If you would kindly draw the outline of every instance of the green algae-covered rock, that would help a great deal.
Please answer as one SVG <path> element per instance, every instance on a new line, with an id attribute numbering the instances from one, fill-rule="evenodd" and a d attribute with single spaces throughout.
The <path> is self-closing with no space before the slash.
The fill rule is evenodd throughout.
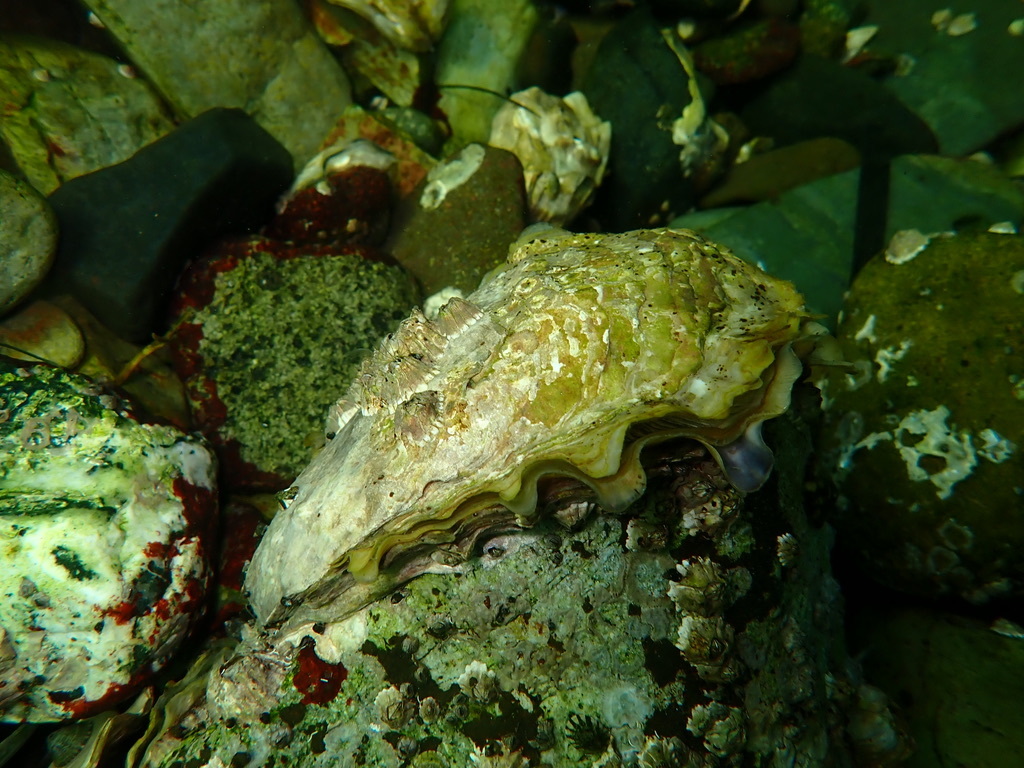
<path id="1" fill-rule="evenodd" d="M 518 0 L 495 3 L 488 0 L 454 0 L 451 5 L 446 29 L 437 46 L 437 62 L 434 78 L 442 94 L 437 106 L 444 114 L 453 133 L 452 143 L 455 148 L 469 142 L 486 142 L 490 132 L 491 119 L 504 102 L 502 95 L 518 89 L 517 69 L 538 21 L 538 10 L 530 0 Z"/>
<path id="2" fill-rule="evenodd" d="M 840 542 L 857 555 L 866 573 L 895 587 L 924 595 L 952 594 L 976 603 L 1024 590 L 1024 566 L 1019 555 L 1024 542 L 1024 455 L 1024 241 L 1018 236 L 992 233 L 928 236 L 908 230 L 896 236 L 886 252 L 868 264 L 854 283 L 838 334 L 851 369 L 831 376 L 826 387 L 827 415 L 824 440 L 828 452 L 827 471 L 837 479 L 845 508 L 839 519 Z"/>

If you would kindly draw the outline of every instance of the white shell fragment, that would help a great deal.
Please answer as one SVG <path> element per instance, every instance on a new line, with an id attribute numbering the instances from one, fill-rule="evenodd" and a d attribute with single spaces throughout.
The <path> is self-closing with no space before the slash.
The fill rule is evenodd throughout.
<path id="1" fill-rule="evenodd" d="M 612 234 L 574 234 L 549 228 L 512 247 L 508 263 L 489 274 L 474 294 L 447 302 L 433 321 L 417 311 L 365 361 L 354 385 L 331 411 L 328 444 L 285 494 L 287 506 L 272 522 L 249 567 L 246 584 L 257 619 L 264 624 L 336 621 L 424 570 L 451 568 L 471 554 L 478 536 L 531 525 L 546 509 L 545 491 L 556 478 L 576 480 L 578 499 L 559 498 L 559 503 L 595 502 L 608 511 L 621 512 L 643 492 L 647 480 L 639 459 L 645 444 L 677 437 L 692 437 L 721 452 L 727 472 L 750 473 L 743 452 L 734 446 L 752 436 L 752 462 L 763 468 L 766 449 L 756 440 L 757 424 L 784 411 L 813 327 L 796 290 L 690 231 L 661 229 Z"/>
<path id="2" fill-rule="evenodd" d="M 530 211 L 534 219 L 561 225 L 571 220 L 588 204 L 604 175 L 610 150 L 611 124 L 602 120 L 593 113 L 585 96 L 580 92 L 573 92 L 562 98 L 550 95 L 535 86 L 514 94 L 493 118 L 489 144 L 516 154 L 522 164 Z"/>

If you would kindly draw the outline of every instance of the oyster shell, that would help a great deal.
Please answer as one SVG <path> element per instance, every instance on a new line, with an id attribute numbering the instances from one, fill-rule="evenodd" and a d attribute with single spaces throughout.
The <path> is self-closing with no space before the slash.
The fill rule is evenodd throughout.
<path id="1" fill-rule="evenodd" d="M 480 534 L 528 526 L 544 511 L 544 486 L 573 478 L 585 499 L 613 512 L 625 509 L 646 487 L 640 456 L 643 445 L 685 435 L 717 449 L 745 475 L 736 445 L 762 421 L 787 409 L 791 385 L 802 369 L 795 343 L 814 335 L 797 291 L 691 231 L 660 229 L 613 234 L 573 234 L 549 227 L 512 245 L 507 264 L 491 272 L 466 300 L 451 299 L 432 321 L 416 310 L 364 363 L 356 380 L 328 417 L 328 443 L 284 496 L 290 499 L 269 527 L 248 569 L 246 584 L 258 621 L 272 625 L 338 620 L 421 571 L 446 567 L 469 555 Z M 765 449 L 755 453 L 763 465 Z"/>

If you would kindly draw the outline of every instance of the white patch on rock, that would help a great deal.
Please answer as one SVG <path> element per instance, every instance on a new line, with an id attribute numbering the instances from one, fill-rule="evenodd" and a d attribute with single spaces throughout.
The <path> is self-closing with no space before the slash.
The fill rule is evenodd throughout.
<path id="1" fill-rule="evenodd" d="M 875 327 L 877 318 L 875 314 L 871 314 L 855 335 L 854 340 L 858 342 L 864 340 L 871 344 L 877 343 L 877 338 L 875 335 Z"/>
<path id="2" fill-rule="evenodd" d="M 1024 294 L 1024 270 L 1017 270 L 1011 277 L 1011 288 L 1017 293 Z"/>
<path id="3" fill-rule="evenodd" d="M 1018 234 L 1018 227 L 1011 221 L 1002 221 L 993 224 L 986 230 L 990 233 L 1001 234 Z"/>
<path id="4" fill-rule="evenodd" d="M 982 430 L 978 435 L 983 441 L 983 446 L 978 449 L 978 455 L 994 463 L 1001 463 L 1007 460 L 1012 455 L 1016 448 L 1015 443 L 1002 436 L 996 431 L 990 428 Z"/>
<path id="5" fill-rule="evenodd" d="M 910 339 L 901 341 L 898 347 L 894 346 L 885 347 L 877 352 L 875 358 L 875 363 L 878 368 L 876 374 L 876 378 L 879 383 L 884 383 L 887 379 L 892 369 L 894 363 L 902 359 L 913 345 Z"/>
<path id="6" fill-rule="evenodd" d="M 888 263 L 899 265 L 909 262 L 927 247 L 933 236 L 924 234 L 916 229 L 898 230 L 893 236 L 885 250 L 885 258 Z"/>
<path id="7" fill-rule="evenodd" d="M 943 405 L 931 411 L 923 410 L 913 411 L 903 418 L 894 433 L 893 440 L 907 467 L 908 476 L 911 480 L 931 482 L 937 489 L 938 498 L 945 500 L 952 495 L 953 486 L 970 475 L 977 463 L 977 455 L 969 432 L 946 424 L 950 411 Z M 930 472 L 921 465 L 921 460 L 928 456 L 943 459 L 944 465 L 940 471 Z"/>
<path id="8" fill-rule="evenodd" d="M 428 210 L 435 209 L 441 205 L 449 193 L 453 191 L 470 179 L 480 167 L 485 157 L 485 148 L 479 144 L 470 144 L 448 161 L 432 168 L 427 176 L 427 183 L 422 192 L 419 202 L 421 207 Z"/>
<path id="9" fill-rule="evenodd" d="M 1017 446 L 990 428 L 983 429 L 974 436 L 967 430 L 957 430 L 956 425 L 946 424 L 951 412 L 946 406 L 941 405 L 933 410 L 923 409 L 912 411 L 903 417 L 893 431 L 873 432 L 860 439 L 852 434 L 838 455 L 837 468 L 842 472 L 850 471 L 854 455 L 861 449 L 870 450 L 881 444 L 891 442 L 906 465 L 909 479 L 919 482 L 930 481 L 936 488 L 937 497 L 944 500 L 951 497 L 955 484 L 969 476 L 977 465 L 980 458 L 996 463 L 1008 460 Z M 942 468 L 931 472 L 920 463 L 926 456 L 942 460 Z M 982 441 L 982 448 L 975 448 L 975 439 Z"/>

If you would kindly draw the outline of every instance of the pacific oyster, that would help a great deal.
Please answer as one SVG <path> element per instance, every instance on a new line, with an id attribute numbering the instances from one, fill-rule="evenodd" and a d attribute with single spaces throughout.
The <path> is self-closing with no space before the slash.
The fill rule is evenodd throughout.
<path id="1" fill-rule="evenodd" d="M 763 446 L 753 452 L 761 468 L 750 472 L 735 445 L 762 421 L 784 411 L 801 364 L 793 343 L 813 336 L 814 329 L 797 291 L 691 231 L 660 229 L 613 234 L 573 234 L 548 227 L 512 246 L 507 264 L 492 271 L 466 300 L 452 299 L 432 321 L 416 310 L 364 363 L 358 378 L 328 418 L 328 444 L 285 494 L 287 507 L 273 520 L 249 567 L 246 584 L 258 621 L 272 625 L 338 620 L 423 570 L 451 565 L 468 555 L 480 534 L 530 525 L 545 509 L 538 501 L 557 483 L 563 505 L 565 478 L 578 489 L 577 499 L 621 512 L 644 491 L 646 477 L 640 462 L 641 448 L 648 443 L 686 435 L 717 449 L 740 487 L 756 488 L 770 464 Z"/>

